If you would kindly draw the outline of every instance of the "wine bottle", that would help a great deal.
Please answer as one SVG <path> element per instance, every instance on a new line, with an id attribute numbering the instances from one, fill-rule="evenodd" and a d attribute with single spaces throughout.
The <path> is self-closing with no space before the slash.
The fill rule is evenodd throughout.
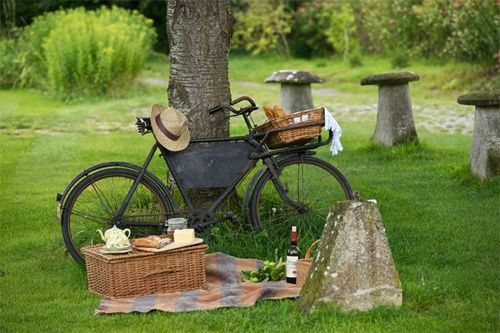
<path id="1" fill-rule="evenodd" d="M 287 283 L 291 283 L 296 284 L 297 270 L 297 261 L 301 252 L 297 246 L 297 231 L 296 226 L 292 226 L 292 230 L 290 238 L 291 242 L 291 245 L 287 252 L 286 271 L 286 279 Z"/>

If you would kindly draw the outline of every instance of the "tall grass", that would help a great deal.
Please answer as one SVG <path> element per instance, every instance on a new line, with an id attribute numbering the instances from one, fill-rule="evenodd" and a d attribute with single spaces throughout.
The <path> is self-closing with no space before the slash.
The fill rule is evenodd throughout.
<path id="1" fill-rule="evenodd" d="M 156 37 L 151 21 L 138 13 L 115 7 L 109 8 L 103 7 L 95 11 L 90 11 L 80 8 L 49 13 L 40 17 L 23 32 L 22 42 L 25 52 L 24 56 L 30 60 L 24 70 L 24 84 L 47 85 L 52 92 L 64 99 L 86 96 L 114 94 L 130 85 L 142 68 Z"/>

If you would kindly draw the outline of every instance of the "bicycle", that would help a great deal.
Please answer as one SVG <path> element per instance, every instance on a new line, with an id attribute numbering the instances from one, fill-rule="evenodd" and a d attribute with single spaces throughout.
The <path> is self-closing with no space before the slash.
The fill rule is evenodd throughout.
<path id="1" fill-rule="evenodd" d="M 243 214 L 247 223 L 254 229 L 259 229 L 266 223 L 295 223 L 302 221 L 324 223 L 331 204 L 336 199 L 353 199 L 353 192 L 347 180 L 338 169 L 329 163 L 314 156 L 314 150 L 331 142 L 332 132 L 325 141 L 320 135 L 315 141 L 301 145 L 274 149 L 269 149 L 265 142 L 272 132 L 281 129 L 258 133 L 250 114 L 259 108 L 249 96 L 242 96 L 225 105 L 220 105 L 207 111 L 211 114 L 225 110 L 232 112 L 231 117 L 242 116 L 249 131 L 247 135 L 222 138 L 191 140 L 187 148 L 179 152 L 170 152 L 155 141 L 142 166 L 116 161 L 97 164 L 81 172 L 66 187 L 62 194 L 57 193 L 58 211 L 64 242 L 71 256 L 80 264 L 85 264 L 80 247 L 100 242 L 96 229 L 114 226 L 131 229 L 133 237 L 165 232 L 168 226 L 168 218 L 184 215 L 188 220 L 188 226 L 201 230 L 221 221 L 236 221 L 235 214 L 229 211 L 221 216 L 218 212 L 224 202 L 261 161 L 262 165 L 247 184 L 243 201 Z M 222 192 L 208 209 L 195 209 L 190 198 L 190 189 L 223 188 Z M 165 183 L 147 169 L 158 148 L 170 174 Z M 150 118 L 137 118 L 138 131 L 143 135 L 152 132 Z M 178 208 L 173 193 L 174 185 L 178 190 L 184 209 Z M 235 110 L 234 105 L 247 101 L 247 105 Z M 319 200 L 327 194 L 329 200 Z"/>

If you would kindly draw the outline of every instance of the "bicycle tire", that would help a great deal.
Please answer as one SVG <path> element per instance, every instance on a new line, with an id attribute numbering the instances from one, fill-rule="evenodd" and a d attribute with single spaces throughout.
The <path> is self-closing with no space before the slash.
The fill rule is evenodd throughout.
<path id="1" fill-rule="evenodd" d="M 305 204 L 309 209 L 305 212 L 300 212 L 292 209 L 285 204 L 279 195 L 272 181 L 272 176 L 269 170 L 260 177 L 255 186 L 250 201 L 251 225 L 254 229 L 260 230 L 267 225 L 268 229 L 276 227 L 275 223 L 284 225 L 280 232 L 288 232 L 289 225 L 297 225 L 303 229 L 311 229 L 313 226 L 306 226 L 304 217 L 312 212 L 311 201 L 310 203 L 304 194 L 302 201 L 300 197 L 300 185 L 293 187 L 286 184 L 295 174 L 299 174 L 300 166 L 306 166 L 313 171 L 309 176 L 323 175 L 322 179 L 314 178 L 305 179 L 311 186 L 316 191 L 315 196 L 322 200 L 324 210 L 318 218 L 314 219 L 316 231 L 313 233 L 318 237 L 320 235 L 331 205 L 337 201 L 353 199 L 353 192 L 351 187 L 345 176 L 336 168 L 326 161 L 307 155 L 296 155 L 277 161 L 280 181 L 285 185 L 289 197 L 296 201 Z M 280 214 L 282 208 L 290 215 L 275 221 L 269 218 L 269 211 L 272 214 Z M 289 172 L 293 166 L 297 166 L 297 172 Z M 297 195 L 292 194 L 297 189 Z M 324 172 L 321 173 L 315 173 L 320 170 Z M 305 172 L 302 169 L 302 178 Z M 304 186 L 304 177 L 302 181 Z M 264 204 L 268 206 L 263 208 Z M 274 219 L 276 215 L 271 216 Z M 328 179 L 332 179 L 331 183 Z M 325 198 L 326 194 L 329 198 Z"/>
<path id="2" fill-rule="evenodd" d="M 64 242 L 69 254 L 79 263 L 84 265 L 85 261 L 79 248 L 101 242 L 97 229 L 106 229 L 112 227 L 111 217 L 116 213 L 132 184 L 139 174 L 137 171 L 123 168 L 110 168 L 101 170 L 89 175 L 79 182 L 70 192 L 64 204 L 61 225 Z M 149 227 L 138 226 L 130 227 L 132 232 L 131 237 L 143 236 L 160 232 L 162 219 L 167 217 L 171 212 L 171 206 L 161 189 L 148 177 L 144 176 L 141 181 L 124 214 L 124 218 L 143 218 L 150 215 L 155 217 L 155 221 L 146 221 L 150 223 L 158 222 L 158 227 Z M 123 199 L 119 200 L 115 197 L 112 203 L 109 199 L 110 194 L 106 197 L 101 186 L 109 184 L 109 188 L 118 193 Z M 75 208 L 85 204 L 97 211 L 102 209 L 101 215 L 93 215 L 88 212 L 76 213 Z M 151 211 L 154 207 L 154 212 L 150 214 L 140 214 L 130 215 L 131 211 L 142 209 L 147 206 Z M 87 224 L 80 222 L 80 218 L 88 221 Z M 94 219 L 93 224 L 89 223 Z M 98 188 L 97 183 L 101 183 Z"/>

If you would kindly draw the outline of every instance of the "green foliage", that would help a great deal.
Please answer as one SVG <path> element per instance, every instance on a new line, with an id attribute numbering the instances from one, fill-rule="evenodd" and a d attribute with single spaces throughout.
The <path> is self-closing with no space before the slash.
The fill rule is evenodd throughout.
<path id="1" fill-rule="evenodd" d="M 498 31 L 499 21 L 494 1 L 472 0 L 389 0 L 385 1 L 373 0 L 367 0 L 354 3 L 358 29 L 358 38 L 363 48 L 372 52 L 386 54 L 400 48 L 405 48 L 415 55 L 433 58 L 463 60 L 471 62 L 494 62 L 494 56 L 498 49 Z"/>
<path id="2" fill-rule="evenodd" d="M 293 55 L 306 58 L 315 57 L 327 56 L 333 52 L 333 49 L 327 41 L 325 32 L 328 30 L 328 21 L 324 18 L 329 16 L 322 14 L 324 5 L 323 1 L 312 1 L 301 6 L 294 12 L 290 43 Z"/>
<path id="3" fill-rule="evenodd" d="M 31 86 L 42 87 L 46 87 L 47 83 L 47 69 L 43 46 L 44 41 L 57 24 L 58 17 L 63 15 L 64 12 L 52 12 L 35 18 L 33 23 L 24 29 L 20 36 L 19 43 L 19 56 L 24 59 L 26 64 L 23 68 L 19 79 L 20 81 L 20 85 L 26 87 Z"/>
<path id="4" fill-rule="evenodd" d="M 294 54 L 305 57 L 318 56 L 325 56 L 333 53 L 341 55 L 347 60 L 350 52 L 357 47 L 355 18 L 352 5 L 346 2 L 330 1 L 313 1 L 305 3 L 297 9 L 294 15 L 294 23 L 292 33 L 292 47 Z"/>
<path id="5" fill-rule="evenodd" d="M 398 49 L 405 49 L 413 56 L 473 62 L 495 63 L 494 56 L 498 49 L 498 30 L 499 24 L 498 5 L 492 0 L 282 0 L 231 0 L 232 9 L 238 22 L 234 28 L 233 48 L 254 54 L 275 54 L 288 55 L 288 48 L 294 56 L 310 58 L 340 55 L 345 59 L 357 44 L 365 54 L 373 53 L 387 55 Z M 5 0 L 1 25 L 8 27 L 17 24 L 29 24 L 37 15 L 63 8 L 69 9 L 79 7 L 95 9 L 102 5 L 110 6 L 114 5 L 129 9 L 136 9 L 153 20 L 158 37 L 157 50 L 166 53 L 168 46 L 165 25 L 165 1 L 149 0 L 102 0 L 98 1 L 72 0 L 23 1 Z M 32 80 L 35 73 L 26 78 Z"/>
<path id="6" fill-rule="evenodd" d="M 282 0 L 271 0 L 267 1 L 253 0 L 244 0 L 239 4 L 247 9 L 235 13 L 236 22 L 234 28 L 232 43 L 233 48 L 240 49 L 244 49 L 254 55 L 261 54 L 272 54 L 277 53 L 283 56 L 289 56 L 289 51 L 286 36 L 290 31 L 290 15 L 286 12 Z"/>
<path id="7" fill-rule="evenodd" d="M 403 50 L 399 49 L 395 51 L 394 52 L 391 58 L 391 67 L 396 69 L 408 67 L 410 63 L 410 58 L 408 54 Z"/>
<path id="8" fill-rule="evenodd" d="M 19 65 L 17 48 L 17 44 L 14 39 L 6 38 L 0 38 L 0 88 L 11 87 L 17 83 L 21 69 Z"/>
<path id="9" fill-rule="evenodd" d="M 428 42 L 417 46 L 417 51 L 421 54 L 454 59 L 472 61 L 494 61 L 494 56 L 498 49 L 498 27 L 499 23 L 497 7 L 494 1 L 472 0 L 455 1 L 445 0 L 423 0 L 421 5 L 413 8 L 414 12 L 419 18 L 419 29 L 423 34 L 422 39 Z"/>
<path id="10" fill-rule="evenodd" d="M 155 33 L 151 26 L 151 20 L 145 18 L 137 12 L 131 12 L 116 7 L 108 8 L 103 7 L 95 11 L 87 11 L 82 8 L 50 13 L 38 18 L 24 31 L 21 41 L 21 48 L 29 66 L 25 67 L 23 74 L 23 85 L 48 85 L 53 92 L 63 98 L 108 94 L 113 94 L 130 85 L 143 66 L 155 39 Z"/>
<path id="11" fill-rule="evenodd" d="M 285 262 L 283 262 L 281 256 L 277 262 L 271 261 L 263 261 L 263 266 L 256 270 L 252 271 L 241 271 L 240 274 L 243 280 L 252 282 L 257 283 L 257 282 L 276 281 L 283 280 L 286 274 L 285 269 Z"/>
<path id="12" fill-rule="evenodd" d="M 326 23 L 327 28 L 325 32 L 327 41 L 337 54 L 342 55 L 345 60 L 347 60 L 351 50 L 357 46 L 357 41 L 355 37 L 356 32 L 355 19 L 352 7 L 350 3 L 342 2 L 335 2 L 331 4 L 327 3 L 322 8 L 321 15 Z"/>
<path id="13" fill-rule="evenodd" d="M 362 67 L 363 65 L 362 57 L 360 52 L 359 49 L 355 49 L 349 56 L 348 60 L 349 62 L 350 67 L 354 68 L 357 67 Z"/>
<path id="14" fill-rule="evenodd" d="M 3 0 L 2 14 L 0 13 L 0 27 L 16 25 L 19 27 L 30 25 L 36 17 L 46 13 L 56 11 L 63 8 L 68 10 L 74 8 L 82 7 L 88 10 L 94 10 L 104 6 L 110 7 L 117 6 L 129 10 L 136 10 L 145 16 L 153 20 L 154 27 L 157 34 L 157 41 L 154 49 L 165 54 L 168 50 L 168 40 L 165 27 L 166 23 L 166 1 L 150 0 L 143 0 L 139 1 L 135 0 L 70 0 L 51 0 L 37 1 Z"/>

